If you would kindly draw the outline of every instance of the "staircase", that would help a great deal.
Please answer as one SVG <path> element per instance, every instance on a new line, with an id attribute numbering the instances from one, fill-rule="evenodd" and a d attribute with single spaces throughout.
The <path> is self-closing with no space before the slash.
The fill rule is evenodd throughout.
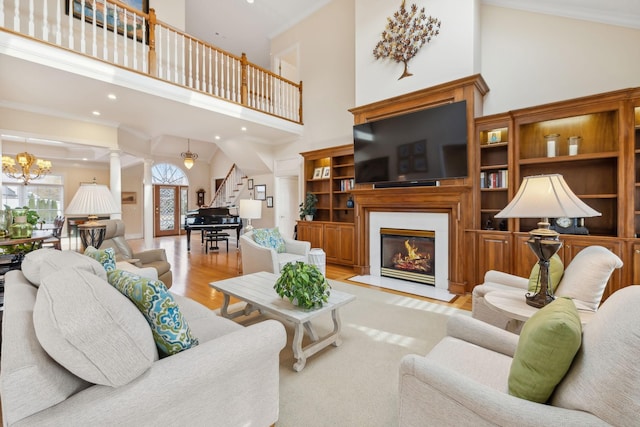
<path id="1" fill-rule="evenodd" d="M 233 164 L 219 188 L 217 188 L 209 207 L 231 207 L 236 206 L 236 204 L 243 188 L 246 184 L 247 180 L 246 176 L 235 163 Z"/>

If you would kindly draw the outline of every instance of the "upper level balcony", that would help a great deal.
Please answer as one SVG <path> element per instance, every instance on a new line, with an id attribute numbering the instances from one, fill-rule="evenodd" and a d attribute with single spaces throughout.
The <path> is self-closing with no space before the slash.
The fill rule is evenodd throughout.
<path id="1" fill-rule="evenodd" d="M 153 103 L 153 96 L 158 96 L 194 107 L 228 116 L 251 120 L 276 131 L 276 137 L 302 133 L 302 83 L 295 83 L 250 62 L 244 54 L 237 56 L 191 36 L 156 19 L 154 10 L 144 11 L 136 10 L 115 0 L 0 0 L 0 57 L 41 64 L 63 72 L 139 90 L 147 105 Z M 14 79 L 30 78 L 26 75 L 10 77 Z"/>

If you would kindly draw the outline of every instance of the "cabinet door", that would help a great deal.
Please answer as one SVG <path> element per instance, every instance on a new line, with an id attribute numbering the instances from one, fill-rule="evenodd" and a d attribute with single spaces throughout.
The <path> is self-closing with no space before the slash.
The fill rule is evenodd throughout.
<path id="1" fill-rule="evenodd" d="M 325 232 L 325 249 L 327 261 L 335 263 L 352 265 L 354 261 L 354 228 L 352 225 L 336 224 L 325 224 L 324 230 Z"/>
<path id="2" fill-rule="evenodd" d="M 299 221 L 297 230 L 298 234 L 297 240 L 304 241 L 309 241 L 312 248 L 323 248 L 323 227 L 322 223 L 315 223 L 312 221 Z"/>
<path id="3" fill-rule="evenodd" d="M 569 265 L 572 259 L 583 249 L 589 246 L 598 245 L 602 246 L 610 250 L 622 259 L 622 242 L 614 240 L 593 238 L 570 235 L 564 235 L 560 237 L 564 242 L 564 260 L 565 268 Z M 622 287 L 623 282 L 622 277 L 623 269 L 616 269 L 612 274 L 603 295 L 602 302 L 614 292 Z"/>
<path id="4" fill-rule="evenodd" d="M 511 234 L 500 232 L 482 232 L 478 234 L 478 256 L 479 260 L 478 265 L 478 277 L 482 280 L 486 272 L 490 270 L 496 270 L 506 272 L 510 272 L 511 264 Z"/>

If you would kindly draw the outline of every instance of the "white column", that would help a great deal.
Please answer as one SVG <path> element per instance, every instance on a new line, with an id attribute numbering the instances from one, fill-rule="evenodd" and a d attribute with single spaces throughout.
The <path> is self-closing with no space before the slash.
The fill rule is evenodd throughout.
<path id="1" fill-rule="evenodd" d="M 121 194 L 122 187 L 121 182 L 122 182 L 121 173 L 121 164 L 120 160 L 121 150 L 110 150 L 110 186 L 111 192 L 118 207 L 119 213 L 111 214 L 111 219 L 122 219 L 122 215 Z"/>
<path id="2" fill-rule="evenodd" d="M 143 183 L 144 187 L 143 192 L 143 212 L 144 244 L 145 248 L 153 248 L 154 222 L 153 190 L 152 181 L 152 172 L 153 160 L 149 159 L 144 159 L 144 170 Z"/>

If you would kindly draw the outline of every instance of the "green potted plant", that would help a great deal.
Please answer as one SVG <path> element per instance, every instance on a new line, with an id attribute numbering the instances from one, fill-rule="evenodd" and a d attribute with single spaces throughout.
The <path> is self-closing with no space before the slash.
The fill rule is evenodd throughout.
<path id="1" fill-rule="evenodd" d="M 283 298 L 288 298 L 293 304 L 306 309 L 312 309 L 321 307 L 323 303 L 327 302 L 330 294 L 330 286 L 325 278 L 317 266 L 300 261 L 288 263 L 282 268 L 280 276 L 275 283 L 274 288 L 279 296 Z"/>
<path id="2" fill-rule="evenodd" d="M 312 221 L 317 209 L 316 207 L 318 200 L 316 195 L 310 192 L 307 192 L 304 202 L 299 205 L 300 209 L 300 219 L 304 219 L 308 221 Z"/>

